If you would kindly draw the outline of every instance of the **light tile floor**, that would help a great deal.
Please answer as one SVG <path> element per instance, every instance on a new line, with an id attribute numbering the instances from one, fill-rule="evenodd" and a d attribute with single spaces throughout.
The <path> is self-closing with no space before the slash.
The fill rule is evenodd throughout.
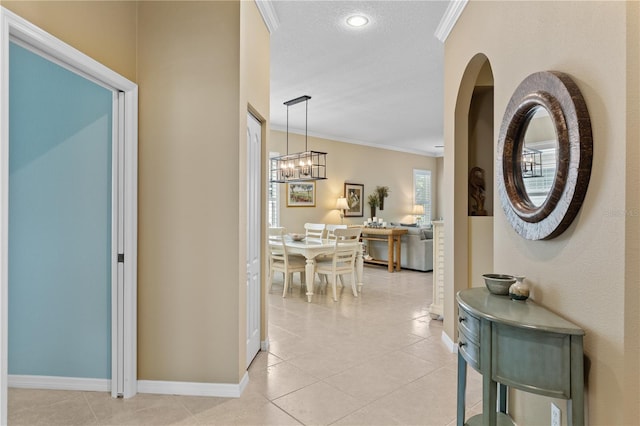
<path id="1" fill-rule="evenodd" d="M 9 389 L 9 425 L 342 425 L 454 425 L 456 413 L 456 356 L 448 352 L 441 342 L 442 322 L 430 318 L 428 310 L 432 297 L 432 274 L 404 270 L 399 273 L 388 273 L 385 267 L 366 266 L 363 293 L 356 299 L 347 285 L 340 293 L 337 303 L 326 292 L 315 295 L 312 303 L 308 303 L 297 282 L 286 298 L 281 298 L 282 282 L 276 279 L 269 300 L 269 316 L 270 352 L 259 352 L 249 369 L 250 381 L 241 398 L 195 397 L 141 394 L 126 400 L 109 398 L 108 393 Z M 467 398 L 468 416 L 481 411 L 481 378 L 469 368 Z"/>

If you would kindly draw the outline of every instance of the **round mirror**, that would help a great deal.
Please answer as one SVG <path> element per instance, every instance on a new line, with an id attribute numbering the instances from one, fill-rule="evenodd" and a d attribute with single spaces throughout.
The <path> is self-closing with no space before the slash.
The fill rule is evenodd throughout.
<path id="1" fill-rule="evenodd" d="M 547 199 L 555 180 L 557 165 L 558 140 L 554 124 L 547 109 L 542 106 L 536 106 L 531 109 L 530 117 L 525 125 L 523 140 L 519 147 L 520 151 L 521 173 L 525 192 L 531 204 L 535 207 L 542 206 Z"/>
<path id="2" fill-rule="evenodd" d="M 553 238 L 566 230 L 579 210 L 585 195 L 590 176 L 592 155 L 591 125 L 586 105 L 578 88 L 568 75 L 557 72 L 539 72 L 529 76 L 519 85 L 508 104 L 500 131 L 496 171 L 499 197 L 508 220 L 516 231 L 525 238 L 533 240 Z"/>

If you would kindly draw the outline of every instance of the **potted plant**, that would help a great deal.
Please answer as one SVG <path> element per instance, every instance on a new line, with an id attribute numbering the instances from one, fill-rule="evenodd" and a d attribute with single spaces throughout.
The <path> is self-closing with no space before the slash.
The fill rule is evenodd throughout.
<path id="1" fill-rule="evenodd" d="M 377 193 L 373 192 L 375 193 L 369 195 L 368 198 L 368 203 L 370 207 L 371 211 L 371 217 L 375 217 L 376 215 L 376 209 L 379 205 L 379 201 Z"/>
<path id="2" fill-rule="evenodd" d="M 378 201 L 378 203 L 380 210 L 384 210 L 384 200 L 389 194 L 390 190 L 388 186 L 377 186 L 376 189 Z"/>

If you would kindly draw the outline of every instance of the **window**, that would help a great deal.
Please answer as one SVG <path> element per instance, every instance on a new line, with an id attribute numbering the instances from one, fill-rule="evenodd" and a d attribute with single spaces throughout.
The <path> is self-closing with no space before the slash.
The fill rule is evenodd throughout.
<path id="1" fill-rule="evenodd" d="M 279 210 L 280 186 L 278 183 L 269 181 L 268 204 L 268 222 L 269 226 L 274 227 L 279 227 Z M 270 158 L 279 156 L 281 154 L 274 152 L 270 152 L 269 156 Z M 270 170 L 270 167 L 267 167 L 267 170 Z"/>
<path id="2" fill-rule="evenodd" d="M 414 205 L 422 205 L 424 209 L 424 214 L 415 216 L 421 224 L 430 224 L 432 216 L 431 213 L 431 171 L 427 170 L 413 169 L 413 183 Z"/>

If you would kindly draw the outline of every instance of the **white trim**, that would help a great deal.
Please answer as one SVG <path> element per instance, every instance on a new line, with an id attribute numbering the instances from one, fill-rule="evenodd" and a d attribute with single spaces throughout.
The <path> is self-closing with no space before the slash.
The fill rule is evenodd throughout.
<path id="1" fill-rule="evenodd" d="M 111 389 L 111 380 L 105 379 L 95 379 L 68 377 L 46 376 L 18 375 L 8 375 L 8 386 L 12 388 L 45 389 L 82 391 L 88 391 L 109 392 Z"/>
<path id="2" fill-rule="evenodd" d="M 124 211 L 124 252 L 125 256 L 124 269 L 124 304 L 123 308 L 124 320 L 124 334 L 123 338 L 124 350 L 124 371 L 123 398 L 129 398 L 135 396 L 137 389 L 137 268 L 138 204 L 138 86 L 132 82 L 133 87 L 128 90 L 124 90 L 124 113 L 125 117 L 124 136 L 125 140 L 124 147 L 124 198 L 125 202 Z"/>
<path id="3" fill-rule="evenodd" d="M 137 129 L 138 89 L 137 85 L 72 47 L 44 31 L 3 7 L 0 7 L 0 335 L 0 424 L 6 424 L 7 420 L 8 343 L 7 339 L 8 321 L 8 197 L 9 101 L 8 97 L 9 75 L 9 39 L 17 40 L 53 58 L 82 75 L 88 77 L 113 90 L 123 92 L 124 96 L 124 158 L 125 196 L 124 217 L 126 229 L 124 233 L 124 322 L 124 377 L 123 396 L 127 398 L 135 395 L 137 383 L 137 333 L 137 175 L 137 152 L 138 148 Z"/>
<path id="4" fill-rule="evenodd" d="M 0 342 L 0 424 L 7 425 L 7 415 L 8 351 L 8 245 L 8 192 L 9 184 L 8 180 L 9 166 L 8 156 L 9 151 L 8 147 L 9 133 L 8 129 L 9 117 L 9 99 L 7 95 L 9 86 L 9 76 L 8 70 L 10 21 L 4 17 L 4 8 L 0 8 Z"/>
<path id="5" fill-rule="evenodd" d="M 269 351 L 270 343 L 269 339 L 267 339 L 260 342 L 260 347 L 261 351 L 266 352 L 268 352 Z"/>
<path id="6" fill-rule="evenodd" d="M 124 138 L 121 123 L 124 123 L 124 115 L 123 100 L 119 92 L 112 92 L 112 172 L 112 180 L 111 184 L 112 192 L 112 220 L 111 227 L 112 231 L 111 242 L 111 318 L 116 320 L 112 322 L 111 345 L 111 366 L 114 385 L 111 390 L 114 398 L 123 393 L 123 357 L 124 353 L 123 336 L 124 322 L 120 320 L 123 316 L 123 309 L 121 301 L 123 297 L 123 267 L 117 260 L 117 253 L 121 253 L 121 237 L 123 225 L 123 192 L 121 186 L 124 180 L 122 171 Z"/>
<path id="7" fill-rule="evenodd" d="M 248 368 L 260 349 L 260 342 L 262 311 L 261 301 L 262 297 L 261 290 L 262 274 L 261 243 L 262 193 L 261 188 L 263 167 L 261 159 L 262 153 L 262 141 L 263 123 L 251 111 L 247 111 L 247 124 L 246 157 L 245 162 L 248 170 L 246 184 L 246 277 L 246 367 Z"/>
<path id="8" fill-rule="evenodd" d="M 10 36 L 56 59 L 56 63 L 62 63 L 72 67 L 71 69 L 91 77 L 92 81 L 97 81 L 108 87 L 125 91 L 133 89 L 137 85 L 76 49 L 60 40 L 5 8 L 0 6 L 0 13 L 8 28 L 2 28 L 7 31 L 4 35 Z"/>
<path id="9" fill-rule="evenodd" d="M 454 0 L 449 2 L 449 4 L 434 34 L 437 39 L 443 43 L 445 42 L 461 15 L 469 0 Z"/>
<path id="10" fill-rule="evenodd" d="M 239 384 L 215 383 L 187 382 L 163 381 L 154 381 L 142 380 L 138 381 L 138 393 L 162 394 L 191 396 L 229 397 L 240 397 L 247 385 L 249 381 L 248 373 L 245 373 Z"/>
<path id="11" fill-rule="evenodd" d="M 16 37 L 12 33 L 11 37 L 11 41 L 22 48 L 31 52 L 55 64 L 64 69 L 80 76 L 89 81 L 108 90 L 113 90 L 112 86 L 101 81 L 92 76 L 81 71 L 65 62 L 61 61 L 56 57 L 26 42 L 21 39 Z"/>
<path id="12" fill-rule="evenodd" d="M 271 0 L 255 0 L 256 5 L 270 34 L 272 34 L 278 29 L 279 25 L 279 20 Z"/>
<path id="13" fill-rule="evenodd" d="M 451 353 L 457 353 L 458 351 L 458 347 L 444 331 L 441 334 L 441 340 L 443 343 Z"/>

